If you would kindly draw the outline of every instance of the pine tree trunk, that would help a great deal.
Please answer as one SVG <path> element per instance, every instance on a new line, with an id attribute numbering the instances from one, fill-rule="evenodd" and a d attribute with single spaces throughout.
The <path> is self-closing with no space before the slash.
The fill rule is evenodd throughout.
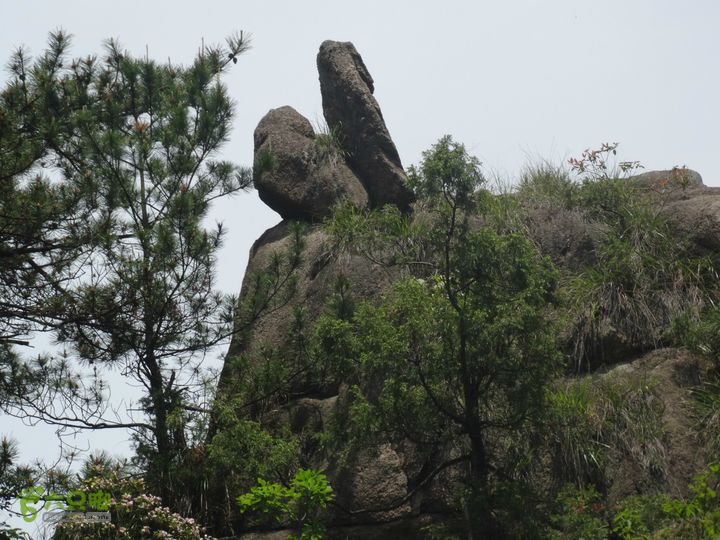
<path id="1" fill-rule="evenodd" d="M 170 439 L 168 425 L 168 414 L 164 391 L 162 373 L 154 358 L 148 358 L 148 364 L 151 374 L 150 381 L 151 395 L 154 411 L 154 432 L 157 449 L 157 453 L 153 467 L 156 471 L 157 477 L 156 481 L 163 503 L 168 506 L 172 506 L 171 502 L 171 490 L 170 469 L 172 454 L 172 445 Z"/>

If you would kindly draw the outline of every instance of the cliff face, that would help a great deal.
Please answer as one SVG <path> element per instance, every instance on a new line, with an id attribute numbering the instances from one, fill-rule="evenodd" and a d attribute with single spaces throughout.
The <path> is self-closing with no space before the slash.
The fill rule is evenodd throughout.
<path id="1" fill-rule="evenodd" d="M 234 383 L 244 375 L 235 358 L 242 356 L 255 363 L 262 362 L 266 345 L 284 343 L 296 322 L 296 307 L 302 306 L 305 323 L 309 327 L 323 313 L 338 276 L 342 274 L 352 283 L 354 297 L 365 299 L 379 298 L 397 274 L 358 254 L 335 255 L 331 240 L 318 223 L 339 203 L 348 202 L 358 207 L 380 207 L 389 203 L 412 213 L 413 199 L 398 153 L 385 125 L 379 105 L 373 96 L 374 82 L 352 43 L 323 42 L 317 59 L 324 112 L 329 128 L 327 133 L 316 134 L 308 120 L 288 106 L 272 110 L 261 120 L 255 132 L 255 184 L 261 199 L 282 216 L 283 221 L 267 231 L 253 244 L 241 294 L 241 301 L 257 291 L 252 279 L 280 253 L 287 253 L 298 238 L 288 220 L 305 222 L 302 254 L 294 271 L 294 295 L 254 318 L 250 332 L 240 333 L 230 346 L 219 387 L 231 393 Z M 668 464 L 662 477 L 650 479 L 630 461 L 619 460 L 609 474 L 613 499 L 647 489 L 681 491 L 705 460 L 702 452 L 689 453 L 691 412 L 681 406 L 707 369 L 702 360 L 676 348 L 649 352 L 611 324 L 601 327 L 594 365 L 628 363 L 596 377 L 613 377 L 631 373 L 650 376 L 661 389 L 660 396 L 668 429 L 665 452 Z M 342 467 L 308 443 L 303 446 L 304 461 L 327 470 L 340 507 L 367 509 L 389 507 L 385 510 L 354 517 L 338 512 L 334 522 L 347 525 L 388 523 L 444 511 L 452 485 L 452 472 L 417 490 L 422 464 L 414 462 L 412 448 L 384 445 L 376 455 L 354 454 L 345 459 Z M 669 189 L 658 212 L 667 216 L 679 235 L 689 238 L 697 255 L 720 251 L 720 189 L 705 187 L 699 175 L 689 170 L 680 180 L 674 171 L 654 171 L 629 180 L 650 189 Z M 572 212 L 539 204 L 529 211 L 527 225 L 536 244 L 559 265 L 570 267 L 593 266 L 599 231 Z M 304 380 L 298 379 L 294 387 L 300 397 L 283 402 L 270 422 L 287 425 L 306 442 L 329 425 L 334 410 L 346 400 L 346 390 L 341 381 L 333 385 L 303 387 Z M 683 189 L 667 188 L 680 181 Z M 415 495 L 395 505 L 411 492 Z M 354 538 L 363 536 L 355 529 Z M 379 537 L 376 531 L 368 537 Z"/>

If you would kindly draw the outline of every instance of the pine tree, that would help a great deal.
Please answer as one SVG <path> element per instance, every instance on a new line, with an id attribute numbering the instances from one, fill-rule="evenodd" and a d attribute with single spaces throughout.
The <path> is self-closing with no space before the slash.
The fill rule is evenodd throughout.
<path id="1" fill-rule="evenodd" d="M 69 36 L 59 33 L 52 35 L 48 53 L 33 63 L 20 51 L 11 62 L 14 77 L 7 95 L 13 99 L 12 115 L 6 114 L 7 134 L 20 124 L 29 134 L 17 142 L 22 152 L 13 151 L 11 136 L 1 151 L 14 159 L 4 159 L 0 173 L 13 180 L 31 172 L 41 158 L 61 176 L 55 184 L 44 180 L 33 190 L 33 180 L 21 195 L 34 201 L 45 193 L 54 195 L 49 208 L 56 208 L 71 233 L 67 243 L 78 248 L 68 256 L 66 268 L 46 254 L 47 268 L 33 266 L 36 275 L 59 275 L 66 281 L 51 284 L 52 294 L 45 304 L 60 342 L 69 347 L 70 356 L 101 374 L 105 368 L 118 370 L 143 388 L 143 418 L 126 420 L 104 417 L 103 388 L 95 382 L 86 387 L 70 372 L 68 360 L 53 364 L 55 383 L 50 391 L 28 391 L 18 413 L 76 429 L 132 428 L 151 483 L 167 504 L 172 502 L 173 469 L 187 446 L 188 414 L 205 409 L 193 403 L 204 392 L 202 361 L 210 349 L 228 339 L 233 331 L 234 300 L 215 291 L 214 262 L 224 234 L 221 224 L 209 230 L 205 224 L 212 200 L 245 190 L 252 180 L 249 170 L 216 158 L 219 150 L 227 140 L 235 108 L 221 78 L 249 47 L 248 37 L 241 33 L 228 39 L 225 46 L 204 47 L 188 68 L 131 56 L 114 41 L 107 42 L 105 56 L 68 59 Z M 37 235 L 41 242 L 56 242 L 62 235 L 41 230 Z M 53 220 L 33 221 L 51 229 Z"/>
<path id="2" fill-rule="evenodd" d="M 64 313 L 57 311 L 57 297 L 73 278 L 77 269 L 73 263 L 91 250 L 103 224 L 92 218 L 97 209 L 93 183 L 82 175 L 68 174 L 56 153 L 63 141 L 74 137 L 74 128 L 70 120 L 73 110 L 83 105 L 66 99 L 62 91 L 60 74 L 63 58 L 69 45 L 68 37 L 60 32 L 51 35 L 49 47 L 39 59 L 32 61 L 22 48 L 13 54 L 9 66 L 12 77 L 0 94 L 0 345 L 6 352 L 9 345 L 28 345 L 27 334 L 34 329 L 51 327 L 59 323 Z M 59 166 L 62 179 L 52 178 L 51 166 Z"/>

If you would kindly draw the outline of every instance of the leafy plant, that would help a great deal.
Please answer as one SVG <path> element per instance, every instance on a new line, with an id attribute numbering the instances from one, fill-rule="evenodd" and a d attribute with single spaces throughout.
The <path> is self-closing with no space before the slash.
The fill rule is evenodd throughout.
<path id="1" fill-rule="evenodd" d="M 603 421 L 595 410 L 592 392 L 588 383 L 579 383 L 549 392 L 548 415 L 550 426 L 548 431 L 551 435 L 555 463 L 554 470 L 561 480 L 581 484 L 601 482 L 602 474 L 607 458 L 607 447 L 602 443 Z"/>
<path id="2" fill-rule="evenodd" d="M 608 538 L 608 527 L 604 517 L 604 505 L 601 500 L 600 494 L 592 487 L 579 488 L 569 485 L 562 489 L 556 499 L 554 512 L 550 517 L 550 528 L 548 532 L 548 537 L 553 540 L 568 539 L 603 540 Z"/>
<path id="3" fill-rule="evenodd" d="M 250 492 L 242 495 L 237 499 L 241 512 L 253 511 L 258 512 L 274 520 L 278 523 L 283 523 L 289 520 L 294 531 L 288 538 L 298 540 L 319 540 L 323 538 L 325 533 L 325 525 L 322 519 L 322 512 L 333 499 L 333 491 L 327 482 L 326 475 L 316 470 L 299 469 L 288 487 L 275 483 L 271 483 L 259 478 L 257 486 L 252 488 Z"/>
<path id="4" fill-rule="evenodd" d="M 202 527 L 192 518 L 182 516 L 163 506 L 160 498 L 148 493 L 143 480 L 132 475 L 126 476 L 119 466 L 110 466 L 103 460 L 98 460 L 85 469 L 87 474 L 78 489 L 88 494 L 93 494 L 100 490 L 111 495 L 109 506 L 112 521 L 104 523 L 97 523 L 78 521 L 63 521 L 58 524 L 53 539 L 58 540 L 146 540 L 157 539 L 194 540 L 212 540 L 212 537 L 206 535 Z"/>
<path id="5" fill-rule="evenodd" d="M 524 235 L 491 226 L 477 227 L 493 210 L 476 157 L 469 156 L 464 146 L 445 136 L 424 155 L 422 164 L 411 172 L 411 183 L 429 223 L 424 225 L 410 224 L 408 218 L 391 209 L 366 213 L 344 211 L 329 225 L 338 243 L 352 250 L 358 239 L 362 252 L 382 266 L 397 265 L 406 272 L 377 305 L 367 302 L 358 305 L 351 320 L 335 324 L 323 323 L 319 350 L 353 384 L 348 412 L 349 438 L 365 447 L 390 439 L 394 441 L 412 440 L 428 462 L 418 483 L 429 483 L 444 469 L 465 464 L 463 508 L 469 518 L 467 526 L 477 536 L 498 534 L 502 527 L 493 503 L 498 501 L 499 470 L 512 475 L 526 457 L 514 447 L 524 446 L 545 405 L 545 386 L 556 372 L 560 360 L 552 324 L 545 315 L 553 300 L 556 271 L 550 262 L 541 256 Z"/>
<path id="6" fill-rule="evenodd" d="M 611 161 L 617 154 L 618 142 L 613 143 L 602 143 L 599 149 L 585 149 L 580 158 L 570 158 L 568 162 L 573 170 L 582 176 L 589 177 L 593 179 L 605 179 L 616 178 L 622 174 L 626 174 L 632 171 L 644 167 L 637 161 L 626 161 L 620 162 L 615 166 Z"/>
<path id="7" fill-rule="evenodd" d="M 695 477 L 690 486 L 693 496 L 690 500 L 672 499 L 663 504 L 663 510 L 674 519 L 675 523 L 671 526 L 671 530 L 679 537 L 688 538 L 717 538 L 720 534 L 720 499 L 718 492 L 720 485 L 720 463 L 711 463 L 705 472 Z"/>
<path id="8" fill-rule="evenodd" d="M 237 400 L 226 403 L 216 403 L 217 426 L 218 431 L 207 448 L 208 465 L 213 482 L 224 491 L 236 493 L 249 488 L 258 477 L 270 478 L 285 477 L 295 465 L 297 442 L 288 432 L 276 437 L 261 427 L 259 423 L 238 416 Z"/>
<path id="9" fill-rule="evenodd" d="M 624 540 L 638 540 L 652 537 L 654 532 L 664 527 L 670 520 L 664 509 L 664 505 L 669 501 L 669 497 L 662 495 L 646 495 L 642 496 L 633 496 L 625 498 L 617 505 L 618 509 L 612 519 L 611 529 L 613 534 L 617 537 Z"/>
<path id="10" fill-rule="evenodd" d="M 614 360 L 604 348 L 604 338 L 609 332 L 622 337 L 630 350 L 643 350 L 658 346 L 675 316 L 684 312 L 696 315 L 711 298 L 714 270 L 708 259 L 698 260 L 689 254 L 682 239 L 672 232 L 669 222 L 659 212 L 655 203 L 637 189 L 622 180 L 610 178 L 585 182 L 579 192 L 579 203 L 587 219 L 597 223 L 602 233 L 595 251 L 596 264 L 566 278 L 564 292 L 575 321 L 571 337 L 571 351 L 578 370 L 591 367 L 589 359 Z"/>

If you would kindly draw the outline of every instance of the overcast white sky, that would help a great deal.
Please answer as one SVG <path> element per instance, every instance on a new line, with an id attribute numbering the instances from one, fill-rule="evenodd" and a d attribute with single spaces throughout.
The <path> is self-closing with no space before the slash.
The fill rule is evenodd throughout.
<path id="1" fill-rule="evenodd" d="M 239 60 L 226 81 L 237 104 L 235 127 L 224 156 L 245 165 L 252 163 L 252 132 L 268 109 L 290 104 L 313 122 L 323 117 L 315 57 L 320 43 L 326 39 L 353 41 L 375 80 L 376 96 L 405 166 L 418 162 L 421 152 L 447 132 L 482 160 L 487 171 L 512 179 L 526 162 L 543 158 L 561 162 L 603 142 L 619 141 L 622 160 L 638 160 L 649 170 L 685 165 L 701 173 L 707 185 L 720 186 L 720 164 L 718 158 L 720 115 L 720 32 L 720 2 L 709 0 L 597 0 L 414 1 L 204 1 L 0 0 L 0 61 L 6 62 L 12 50 L 23 43 L 34 53 L 42 52 L 49 31 L 61 27 L 74 35 L 73 54 L 101 53 L 103 40 L 116 36 L 132 54 L 143 55 L 147 44 L 151 58 L 188 64 L 202 42 L 219 42 L 237 29 L 253 33 L 253 49 Z M 251 192 L 217 205 L 215 215 L 230 229 L 219 263 L 219 284 L 224 291 L 238 293 L 250 245 L 265 230 L 280 219 Z M 44 430 L 24 431 L 0 417 L 1 431 L 11 431 L 19 438 L 26 455 L 51 457 L 55 444 Z M 99 447 L 122 448 L 122 436 L 106 437 L 93 443 Z"/>

